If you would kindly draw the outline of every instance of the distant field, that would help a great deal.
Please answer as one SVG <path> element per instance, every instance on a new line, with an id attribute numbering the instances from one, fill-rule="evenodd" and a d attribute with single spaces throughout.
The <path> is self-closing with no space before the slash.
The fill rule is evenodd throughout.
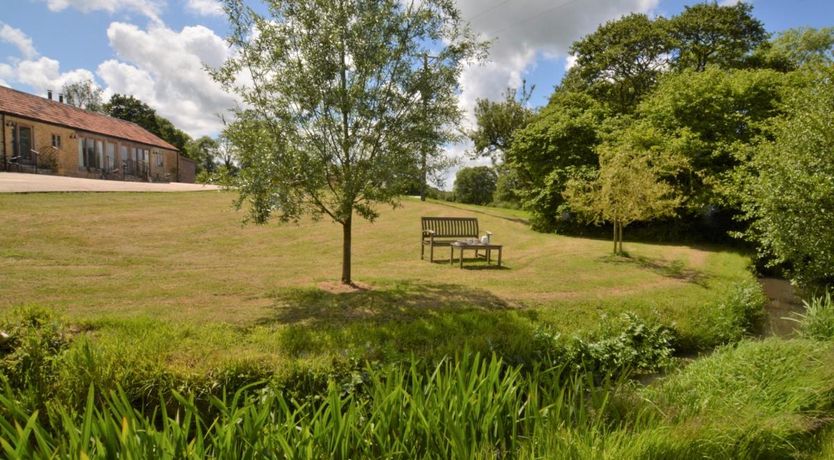
<path id="1" fill-rule="evenodd" d="M 233 356 L 305 357 L 347 350 L 375 348 L 382 355 L 443 346 L 453 351 L 458 340 L 512 340 L 514 329 L 550 325 L 556 332 L 569 333 L 593 328 L 602 316 L 631 311 L 672 324 L 685 333 L 695 334 L 708 309 L 736 283 L 750 279 L 745 256 L 718 248 L 625 243 L 631 258 L 612 258 L 610 242 L 536 233 L 519 221 L 522 213 L 405 199 L 399 209 L 384 209 L 376 223 L 357 221 L 354 236 L 354 279 L 372 286 L 371 291 L 332 295 L 317 286 L 337 280 L 340 272 L 341 227 L 328 221 L 305 221 L 297 225 L 242 226 L 242 214 L 231 207 L 233 195 L 224 191 L 175 194 L 44 194 L 0 195 L 0 311 L 28 303 L 58 308 L 69 320 L 84 324 L 100 337 L 126 337 L 138 330 L 158 335 L 168 361 L 190 363 Z M 448 249 L 438 249 L 434 265 L 419 259 L 420 216 L 473 216 L 505 246 L 504 269 L 487 268 L 483 263 L 469 262 L 464 270 L 448 265 Z"/>

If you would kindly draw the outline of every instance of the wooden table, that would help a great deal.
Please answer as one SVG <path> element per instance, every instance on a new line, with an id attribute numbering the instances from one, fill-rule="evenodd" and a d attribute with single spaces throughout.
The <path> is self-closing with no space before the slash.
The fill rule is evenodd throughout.
<path id="1" fill-rule="evenodd" d="M 476 254 L 476 258 L 481 257 L 479 254 L 480 250 L 484 250 L 485 252 L 484 258 L 486 258 L 487 262 L 491 264 L 491 256 L 492 250 L 498 250 L 497 266 L 501 267 L 502 253 L 503 246 L 497 244 L 476 242 L 472 243 L 465 241 L 457 241 L 450 244 L 450 265 L 454 263 L 454 252 L 456 248 L 460 251 L 460 268 L 463 268 L 463 255 L 465 250 L 474 250 Z"/>

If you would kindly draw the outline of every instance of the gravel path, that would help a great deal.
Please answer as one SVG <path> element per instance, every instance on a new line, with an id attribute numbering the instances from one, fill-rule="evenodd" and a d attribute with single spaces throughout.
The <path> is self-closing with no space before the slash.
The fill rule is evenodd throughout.
<path id="1" fill-rule="evenodd" d="M 153 183 L 90 179 L 34 174 L 0 172 L 0 193 L 62 192 L 181 192 L 196 191 L 219 190 L 218 186 L 212 185 L 177 183 Z"/>

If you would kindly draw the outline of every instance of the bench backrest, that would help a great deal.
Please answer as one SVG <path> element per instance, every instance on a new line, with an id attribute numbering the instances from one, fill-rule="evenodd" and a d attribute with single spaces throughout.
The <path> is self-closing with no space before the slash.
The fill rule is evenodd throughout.
<path id="1" fill-rule="evenodd" d="M 422 217 L 422 229 L 424 233 L 429 230 L 435 231 L 434 237 L 479 237 L 478 221 L 477 218 L 449 217 Z"/>

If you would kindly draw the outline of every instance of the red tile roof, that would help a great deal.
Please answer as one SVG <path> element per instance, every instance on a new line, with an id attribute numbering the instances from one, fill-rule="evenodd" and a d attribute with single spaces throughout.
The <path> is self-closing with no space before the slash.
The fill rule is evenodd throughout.
<path id="1" fill-rule="evenodd" d="M 88 111 L 63 103 L 0 86 L 0 112 L 23 117 L 35 120 L 64 126 L 98 134 L 172 150 L 178 149 L 135 123 Z"/>

